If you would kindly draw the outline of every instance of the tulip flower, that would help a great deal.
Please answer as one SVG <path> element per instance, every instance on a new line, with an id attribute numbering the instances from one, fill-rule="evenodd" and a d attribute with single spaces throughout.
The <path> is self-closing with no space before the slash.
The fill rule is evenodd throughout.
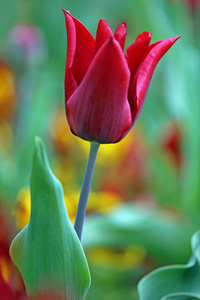
<path id="1" fill-rule="evenodd" d="M 126 35 L 126 23 L 124 22 L 119 26 L 113 34 L 107 23 L 102 18 L 99 22 L 95 40 L 87 29 L 77 19 L 70 15 L 67 11 L 63 10 L 66 18 L 67 38 L 67 58 L 65 76 L 65 93 L 66 113 L 69 125 L 72 132 L 79 137 L 90 142 L 104 143 L 114 143 L 120 141 L 131 129 L 139 115 L 145 99 L 154 70 L 158 62 L 161 58 L 170 48 L 180 36 L 166 39 L 150 44 L 151 38 L 151 33 L 145 32 L 139 35 L 135 41 L 126 50 L 126 55 L 123 51 Z"/>

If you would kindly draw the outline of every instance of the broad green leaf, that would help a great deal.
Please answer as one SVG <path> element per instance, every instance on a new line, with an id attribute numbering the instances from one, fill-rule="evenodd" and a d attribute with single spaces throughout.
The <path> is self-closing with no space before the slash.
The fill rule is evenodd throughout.
<path id="1" fill-rule="evenodd" d="M 11 245 L 10 250 L 10 255 L 20 272 L 24 280 L 27 292 L 31 299 L 49 299 L 50 295 L 53 299 L 72 300 L 80 300 L 84 298 L 90 285 L 90 275 L 86 258 L 81 245 L 74 229 L 69 220 L 64 202 L 62 186 L 51 170 L 48 161 L 44 145 L 41 139 L 37 137 L 35 144 L 35 150 L 33 159 L 30 186 L 31 194 L 31 214 L 29 224 L 16 236 Z"/>
<path id="2" fill-rule="evenodd" d="M 194 294 L 192 293 L 175 293 L 177 294 L 172 294 L 168 296 L 162 298 L 162 300 L 196 300 L 200 299 L 200 297 L 198 297 Z"/>
<path id="3" fill-rule="evenodd" d="M 148 256 L 153 257 L 158 266 L 165 264 L 184 263 L 188 258 L 191 252 L 189 245 L 191 230 L 187 224 L 172 216 L 172 214 L 162 211 L 147 209 L 128 204 L 129 205 L 121 205 L 109 214 L 94 216 L 88 216 L 85 221 L 83 232 L 82 243 L 86 250 L 90 248 L 99 247 L 124 248 L 136 244 L 144 247 Z"/>
<path id="4" fill-rule="evenodd" d="M 200 299 L 200 235 L 200 230 L 193 235 L 192 240 L 192 257 L 187 265 L 178 265 L 163 267 L 156 270 L 152 272 L 146 276 L 138 283 L 139 300 L 147 300 L 151 299 L 158 300 L 191 300 Z"/>

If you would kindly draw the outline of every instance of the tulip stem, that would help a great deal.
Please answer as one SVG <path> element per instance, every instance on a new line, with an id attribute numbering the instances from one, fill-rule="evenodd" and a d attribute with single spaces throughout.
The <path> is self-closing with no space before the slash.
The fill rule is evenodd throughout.
<path id="1" fill-rule="evenodd" d="M 91 142 L 90 149 L 89 157 L 88 160 L 84 177 L 81 191 L 77 210 L 74 227 L 79 238 L 80 241 L 81 239 L 82 233 L 84 220 L 85 218 L 87 204 L 91 185 L 95 166 L 96 160 L 97 155 L 100 144 L 99 144 L 95 142 Z"/>

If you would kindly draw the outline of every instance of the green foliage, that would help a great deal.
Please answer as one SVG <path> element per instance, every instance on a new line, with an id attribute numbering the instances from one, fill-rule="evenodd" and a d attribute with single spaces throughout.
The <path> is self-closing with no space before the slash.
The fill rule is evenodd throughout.
<path id="1" fill-rule="evenodd" d="M 187 265 L 178 265 L 163 267 L 156 270 L 152 272 L 143 278 L 139 283 L 138 287 L 140 298 L 140 300 L 147 300 L 151 299 L 158 300 L 187 300 L 200 299 L 200 284 L 199 286 L 200 278 L 200 231 L 197 231 L 192 238 L 192 257 Z"/>
<path id="2" fill-rule="evenodd" d="M 104 246 L 116 248 L 125 247 L 132 245 L 142 245 L 147 253 L 148 256 L 152 257 L 159 266 L 164 264 L 177 263 L 184 263 L 190 254 L 189 244 L 190 234 L 187 224 L 183 222 L 180 225 L 179 220 L 169 214 L 158 211 L 157 212 L 148 208 L 146 209 L 131 205 L 123 205 L 110 214 L 103 216 L 96 216 L 88 218 L 85 223 L 82 242 L 85 249 L 96 246 Z"/>
<path id="3" fill-rule="evenodd" d="M 43 142 L 37 136 L 35 144 L 35 150 L 33 160 L 30 185 L 31 193 L 31 215 L 29 224 L 16 236 L 11 245 L 10 253 L 13 260 L 23 277 L 28 295 L 35 299 L 37 295 L 53 293 L 59 296 L 59 299 L 78 300 L 84 299 L 90 284 L 90 275 L 86 259 L 81 245 L 73 227 L 68 217 L 63 198 L 63 191 L 60 183 L 51 171 Z"/>

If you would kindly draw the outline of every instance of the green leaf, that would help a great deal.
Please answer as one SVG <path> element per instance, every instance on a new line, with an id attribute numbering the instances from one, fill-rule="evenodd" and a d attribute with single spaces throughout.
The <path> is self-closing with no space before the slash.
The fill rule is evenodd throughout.
<path id="1" fill-rule="evenodd" d="M 74 229 L 69 220 L 64 202 L 62 186 L 58 180 L 51 171 L 47 157 L 44 144 L 41 139 L 37 137 L 35 143 L 35 150 L 33 159 L 30 186 L 31 192 L 31 214 L 29 224 L 16 236 L 11 245 L 10 252 L 11 257 L 23 277 L 27 292 L 31 299 L 49 299 L 49 295 L 55 299 L 80 300 L 84 298 L 90 285 L 90 275 L 86 258 L 79 240 Z"/>
<path id="2" fill-rule="evenodd" d="M 191 293 L 175 293 L 177 294 L 173 294 L 162 298 L 164 300 L 196 300 L 200 299 L 200 297 L 195 296 L 195 294 Z"/>
<path id="3" fill-rule="evenodd" d="M 153 258 L 157 266 L 176 263 L 182 264 L 187 260 L 191 252 L 189 242 L 191 234 L 191 230 L 186 223 L 181 221 L 168 212 L 152 210 L 147 207 L 146 209 L 132 204 L 124 204 L 115 209 L 112 213 L 104 215 L 92 216 L 92 215 L 85 219 L 82 241 L 85 250 L 86 249 L 105 246 L 113 248 L 128 247 L 135 244 L 140 245 L 145 248 L 147 255 Z"/>
<path id="4" fill-rule="evenodd" d="M 178 265 L 170 266 L 159 268 L 146 276 L 138 283 L 139 300 L 147 300 L 151 299 L 158 300 L 191 300 L 200 299 L 200 248 L 200 230 L 193 235 L 192 240 L 192 257 L 187 265 Z"/>

